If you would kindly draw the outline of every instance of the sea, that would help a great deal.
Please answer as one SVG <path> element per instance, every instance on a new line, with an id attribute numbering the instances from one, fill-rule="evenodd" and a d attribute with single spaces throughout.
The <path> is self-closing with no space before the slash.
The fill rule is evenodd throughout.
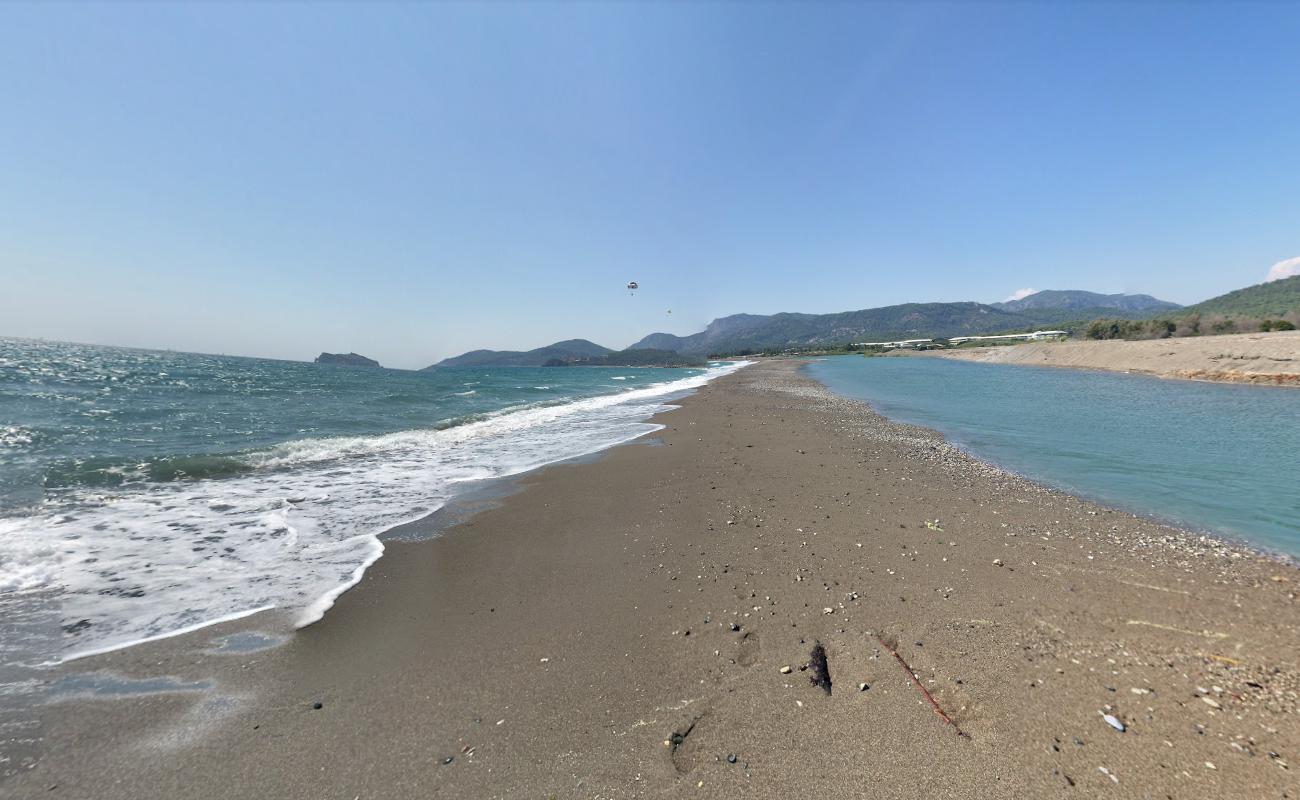
<path id="1" fill-rule="evenodd" d="M 860 399 L 891 419 L 931 427 L 976 457 L 1053 487 L 1115 507 L 1287 556 L 1300 557 L 1300 391 L 1293 388 L 1185 381 L 1109 372 L 967 362 L 937 358 L 893 358 L 846 356 L 823 359 L 807 366 L 808 373 L 839 394 Z"/>
<path id="2" fill-rule="evenodd" d="M 319 619 L 383 552 L 382 532 L 429 515 L 474 484 L 593 453 L 659 429 L 648 419 L 688 392 L 743 365 L 723 361 L 692 369 L 564 367 L 407 371 L 0 338 L 0 595 L 56 598 L 62 631 L 58 661 L 103 652 L 276 608 L 300 627 Z"/>

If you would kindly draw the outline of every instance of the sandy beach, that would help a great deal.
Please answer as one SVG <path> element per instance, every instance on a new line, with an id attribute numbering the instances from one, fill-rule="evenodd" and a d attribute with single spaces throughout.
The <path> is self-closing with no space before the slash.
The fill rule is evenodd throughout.
<path id="1" fill-rule="evenodd" d="M 800 375 L 797 361 L 766 361 L 711 383 L 657 419 L 667 427 L 652 439 L 618 447 L 593 460 L 531 472 L 512 491 L 443 515 L 455 523 L 434 538 L 389 540 L 386 553 L 323 619 L 275 647 L 213 651 L 213 641 L 230 634 L 278 633 L 276 616 L 263 615 L 63 665 L 54 679 L 63 689 L 42 710 L 42 743 L 33 766 L 0 788 L 14 798 L 299 798 L 972 797 L 1296 798 L 1300 779 L 1300 571 L 1289 564 L 1046 489 L 974 460 L 928 430 L 896 424 Z M 815 685 L 808 665 L 818 644 L 824 648 L 830 685 Z M 1130 344 L 1223 346 L 1240 337 Z M 84 674 L 113 679 L 119 690 L 97 693 Z"/>
<path id="2" fill-rule="evenodd" d="M 927 352 L 926 355 L 982 362 L 1095 369 L 1146 374 L 1158 377 L 1296 386 L 1300 386 L 1300 331 L 1239 334 L 1132 341 L 1117 340 L 1095 341 L 1035 342 L 1009 346 Z"/>

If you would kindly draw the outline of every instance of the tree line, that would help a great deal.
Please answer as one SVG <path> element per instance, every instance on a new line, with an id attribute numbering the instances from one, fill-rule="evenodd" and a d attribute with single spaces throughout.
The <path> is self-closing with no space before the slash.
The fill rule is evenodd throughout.
<path id="1" fill-rule="evenodd" d="M 1300 319 L 1300 312 L 1292 312 L 1280 318 L 1193 314 L 1178 318 L 1160 318 L 1148 320 L 1096 319 L 1086 324 L 1081 332 L 1084 338 L 1100 340 L 1111 339 L 1128 339 L 1133 340 L 1259 332 L 1296 330 Z"/>

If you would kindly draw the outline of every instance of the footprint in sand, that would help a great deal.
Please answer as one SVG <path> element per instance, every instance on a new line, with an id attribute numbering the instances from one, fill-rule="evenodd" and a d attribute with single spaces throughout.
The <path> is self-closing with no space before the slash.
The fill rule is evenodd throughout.
<path id="1" fill-rule="evenodd" d="M 748 631 L 739 638 L 736 663 L 745 667 L 753 666 L 758 662 L 761 651 L 759 638 L 756 632 Z"/>

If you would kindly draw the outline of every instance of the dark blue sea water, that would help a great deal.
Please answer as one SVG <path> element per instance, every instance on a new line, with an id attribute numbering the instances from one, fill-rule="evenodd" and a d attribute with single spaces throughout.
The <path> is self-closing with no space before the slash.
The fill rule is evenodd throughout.
<path id="1" fill-rule="evenodd" d="M 1104 372 L 961 362 L 935 358 L 871 358 L 848 356 L 822 360 L 807 367 L 810 374 L 838 393 L 864 400 L 887 417 L 936 429 L 974 455 L 1040 482 L 1114 506 L 1248 542 L 1263 548 L 1300 556 L 1300 390 L 1168 380 Z"/>
<path id="2" fill-rule="evenodd" d="M 58 591 L 67 633 L 65 657 L 108 649 L 269 608 L 284 609 L 303 624 L 319 617 L 383 550 L 377 534 L 438 509 L 468 481 L 506 476 L 608 447 L 656 429 L 645 421 L 671 398 L 735 367 L 717 364 L 708 369 L 560 368 L 456 369 L 417 372 L 0 339 L 0 593 Z"/>

